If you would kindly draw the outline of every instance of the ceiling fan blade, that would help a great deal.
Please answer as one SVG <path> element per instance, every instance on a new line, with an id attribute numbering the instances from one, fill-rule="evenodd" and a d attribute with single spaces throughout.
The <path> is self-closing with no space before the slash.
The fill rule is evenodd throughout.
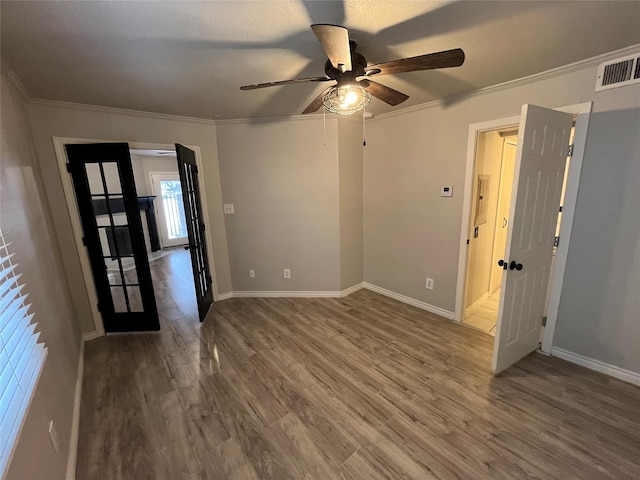
<path id="1" fill-rule="evenodd" d="M 368 76 L 374 75 L 393 74 L 425 70 L 460 66 L 464 63 L 465 57 L 463 50 L 458 48 L 450 50 L 413 57 L 395 60 L 374 65 L 368 66 L 366 70 Z"/>
<path id="2" fill-rule="evenodd" d="M 403 93 L 369 79 L 365 79 L 359 82 L 362 87 L 374 96 L 392 106 L 395 106 L 407 100 L 409 97 Z"/>
<path id="3" fill-rule="evenodd" d="M 243 90 L 250 90 L 276 86 L 292 84 L 310 82 L 323 82 L 332 80 L 331 78 L 325 77 L 309 77 L 305 78 L 302 78 L 290 80 L 263 83 L 250 85 L 241 86 L 240 89 Z"/>
<path id="4" fill-rule="evenodd" d="M 306 114 L 315 112 L 322 107 L 323 103 L 323 98 L 328 92 L 333 87 L 331 86 L 322 91 L 306 108 L 301 114 Z"/>
<path id="5" fill-rule="evenodd" d="M 333 67 L 343 72 L 352 70 L 351 55 L 349 40 L 349 36 L 347 28 L 340 26 L 324 24 L 313 24 L 311 28 L 321 44 L 325 52 Z"/>

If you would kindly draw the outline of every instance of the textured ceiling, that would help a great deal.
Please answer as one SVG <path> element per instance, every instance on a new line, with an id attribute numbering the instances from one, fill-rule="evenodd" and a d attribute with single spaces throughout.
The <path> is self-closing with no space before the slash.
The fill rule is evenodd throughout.
<path id="1" fill-rule="evenodd" d="M 380 82 L 410 95 L 410 99 L 395 109 L 444 98 L 450 99 L 483 87 L 501 83 L 635 44 L 640 44 L 640 1 L 513 2 L 335 1 L 233 1 L 196 2 L 102 1 L 1 1 L 1 56 L 9 62 L 33 97 L 205 118 L 250 118 L 299 114 L 324 87 L 316 82 L 240 92 L 240 85 L 322 75 L 326 56 L 309 27 L 310 23 L 333 23 L 347 26 L 370 64 L 459 47 L 466 51 L 466 64 L 458 68 L 375 77 Z M 394 109 L 374 98 L 368 110 L 376 115 Z"/>

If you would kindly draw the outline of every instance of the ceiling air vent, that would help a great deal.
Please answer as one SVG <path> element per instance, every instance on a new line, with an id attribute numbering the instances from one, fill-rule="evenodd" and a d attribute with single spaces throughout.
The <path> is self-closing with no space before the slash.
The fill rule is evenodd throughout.
<path id="1" fill-rule="evenodd" d="M 640 54 L 635 54 L 603 63 L 599 65 L 597 76 L 597 81 L 595 90 L 598 91 L 624 86 L 637 83 L 640 83 Z"/>

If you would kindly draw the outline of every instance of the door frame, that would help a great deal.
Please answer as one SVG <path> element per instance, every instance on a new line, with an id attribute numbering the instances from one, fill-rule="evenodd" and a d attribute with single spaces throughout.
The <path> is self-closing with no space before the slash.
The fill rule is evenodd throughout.
<path id="1" fill-rule="evenodd" d="M 161 209 L 158 199 L 161 197 L 161 192 L 157 192 L 155 182 L 155 176 L 163 175 L 168 176 L 168 175 L 175 176 L 179 177 L 179 172 L 153 171 L 149 171 L 149 177 L 151 186 L 151 190 L 156 199 L 154 203 L 156 210 L 156 215 L 159 221 L 159 228 L 166 228 L 166 224 L 166 219 L 164 211 L 164 204 Z M 184 245 L 188 245 L 188 237 L 183 237 L 187 240 L 183 243 L 179 243 L 175 245 L 166 245 L 163 236 L 162 232 L 160 232 L 160 242 L 163 248 L 167 247 L 171 247 Z M 165 224 L 161 224 L 160 220 L 162 220 Z"/>
<path id="2" fill-rule="evenodd" d="M 128 143 L 130 149 L 169 150 L 175 151 L 175 144 L 167 144 L 151 143 L 122 140 L 113 140 L 61 137 L 54 136 L 52 139 L 67 210 L 70 219 L 74 241 L 74 245 L 77 252 L 95 329 L 95 334 L 89 331 L 83 336 L 87 340 L 103 336 L 105 332 L 103 320 L 97 306 L 98 300 L 96 288 L 94 283 L 87 251 L 82 242 L 83 233 L 71 177 L 67 170 L 67 158 L 64 146 L 68 144 L 93 143 Z M 198 181 L 202 198 L 202 207 L 205 226 L 205 233 L 207 244 L 212 245 L 209 211 L 208 209 L 206 187 L 203 176 L 201 174 Z M 208 257 L 210 269 L 214 284 L 213 294 L 214 301 L 218 301 L 217 285 L 213 250 Z M 203 172 L 203 163 L 199 146 L 185 145 L 196 153 L 196 162 L 199 170 Z"/>
<path id="3" fill-rule="evenodd" d="M 570 161 L 560 232 L 560 242 L 556 256 L 556 263 L 550 279 L 551 287 L 547 312 L 547 323 L 543 330 L 540 350 L 544 353 L 550 355 L 557 319 L 572 229 L 578 190 L 585 148 L 588 126 L 593 102 L 583 103 L 560 107 L 548 107 L 567 113 L 576 115 L 575 125 L 573 154 Z M 519 126 L 520 115 L 471 124 L 469 125 L 467 155 L 465 176 L 458 270 L 454 319 L 460 323 L 464 317 L 464 300 L 467 272 L 469 227 L 471 208 L 472 186 L 478 135 L 481 133 L 500 129 Z"/>

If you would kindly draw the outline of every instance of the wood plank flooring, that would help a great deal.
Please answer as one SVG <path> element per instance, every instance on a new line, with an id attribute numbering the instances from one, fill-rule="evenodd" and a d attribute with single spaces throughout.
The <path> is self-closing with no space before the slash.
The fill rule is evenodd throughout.
<path id="1" fill-rule="evenodd" d="M 640 388 L 553 358 L 533 354 L 496 379 L 489 372 L 492 337 L 365 290 L 341 299 L 232 299 L 215 304 L 204 323 L 197 322 L 197 309 L 189 300 L 188 279 L 172 277 L 155 284 L 162 317 L 160 333 L 117 335 L 98 339 L 86 344 L 77 479 L 161 480 L 412 479 L 640 479 Z M 156 260 L 154 279 L 181 265 L 179 257 Z"/>

